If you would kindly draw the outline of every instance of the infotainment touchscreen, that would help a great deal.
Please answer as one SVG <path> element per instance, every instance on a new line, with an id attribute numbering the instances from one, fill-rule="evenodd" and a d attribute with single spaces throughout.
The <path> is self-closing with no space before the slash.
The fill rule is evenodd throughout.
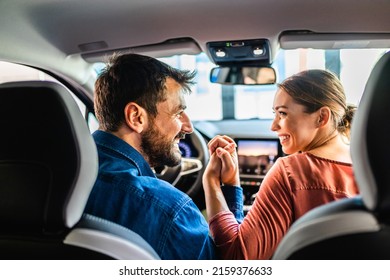
<path id="1" fill-rule="evenodd" d="M 280 154 L 279 143 L 278 139 L 265 139 L 261 140 L 257 139 L 236 139 L 238 157 L 241 177 L 243 175 L 265 175 Z"/>

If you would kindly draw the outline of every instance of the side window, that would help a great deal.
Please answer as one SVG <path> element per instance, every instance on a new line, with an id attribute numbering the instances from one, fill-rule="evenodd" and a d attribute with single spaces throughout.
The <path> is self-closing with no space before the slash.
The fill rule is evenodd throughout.
<path id="1" fill-rule="evenodd" d="M 94 114 L 90 113 L 88 113 L 88 119 L 87 117 L 88 122 L 88 126 L 90 130 L 91 134 L 92 133 L 98 129 L 99 125 L 99 124 Z"/>
<path id="2" fill-rule="evenodd" d="M 56 79 L 45 73 L 36 69 L 22 65 L 6 62 L 0 61 L 0 84 L 2 83 L 20 81 L 31 81 L 36 80 L 47 81 L 51 81 L 59 83 Z M 88 114 L 88 124 L 90 127 L 91 133 L 97 129 L 97 122 L 93 115 L 94 114 Z M 86 107 L 84 103 L 76 96 L 72 93 L 71 93 L 79 108 L 82 115 L 84 116 L 86 112 Z"/>
<path id="3" fill-rule="evenodd" d="M 40 80 L 45 80 L 56 81 L 52 77 L 48 75 L 43 72 L 33 68 L 22 65 L 6 62 L 0 61 L 0 83 L 10 82 L 17 81 Z"/>

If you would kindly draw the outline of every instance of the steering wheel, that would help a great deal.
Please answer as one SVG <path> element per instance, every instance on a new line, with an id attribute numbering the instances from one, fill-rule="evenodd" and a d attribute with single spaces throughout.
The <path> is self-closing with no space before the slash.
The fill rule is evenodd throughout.
<path id="1" fill-rule="evenodd" d="M 173 167 L 162 166 L 155 168 L 155 172 L 157 177 L 170 183 L 174 186 L 187 194 L 191 197 L 195 196 L 202 188 L 202 176 L 207 163 L 209 159 L 209 156 L 206 142 L 201 134 L 195 129 L 192 134 L 186 135 L 192 143 L 197 151 L 198 157 L 183 157 L 180 165 Z"/>

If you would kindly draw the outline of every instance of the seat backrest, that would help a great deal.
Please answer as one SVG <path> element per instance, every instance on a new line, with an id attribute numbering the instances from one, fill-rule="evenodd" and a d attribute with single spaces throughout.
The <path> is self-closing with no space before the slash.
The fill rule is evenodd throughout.
<path id="1" fill-rule="evenodd" d="M 387 143 L 390 143 L 390 127 L 387 117 L 390 110 L 390 51 L 381 57 L 373 69 L 368 80 L 352 125 L 351 138 L 351 152 L 355 177 L 361 194 L 356 197 L 339 200 L 321 206 L 310 211 L 295 222 L 280 243 L 273 257 L 275 259 L 390 259 L 390 149 L 387 149 Z"/>
<path id="2" fill-rule="evenodd" d="M 2 130 L 0 144 L 0 259 L 67 259 L 158 258 L 157 254 L 153 253 L 145 242 L 141 242 L 141 237 L 119 226 L 91 216 L 83 216 L 83 211 L 97 175 L 98 165 L 97 150 L 87 125 L 75 101 L 68 90 L 60 84 L 44 81 L 6 83 L 0 86 L 0 126 Z M 122 244 L 121 248 L 109 248 L 103 244 L 113 240 Z M 134 255 L 127 250 L 126 246 L 136 249 Z M 90 243 L 100 235 L 98 244 Z M 80 230 L 83 234 L 83 240 L 80 239 Z M 143 246 L 147 249 L 145 254 Z"/>
<path id="3" fill-rule="evenodd" d="M 153 248 L 139 235 L 133 231 L 120 225 L 114 223 L 110 221 L 88 214 L 84 214 L 79 222 L 65 238 L 64 243 L 67 244 L 84 248 L 99 252 L 109 256 L 115 259 L 138 260 L 156 260 L 160 258 Z"/>

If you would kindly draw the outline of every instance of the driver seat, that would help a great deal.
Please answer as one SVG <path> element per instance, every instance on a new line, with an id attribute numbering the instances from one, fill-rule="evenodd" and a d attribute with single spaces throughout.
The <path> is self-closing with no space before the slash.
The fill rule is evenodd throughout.
<path id="1" fill-rule="evenodd" d="M 160 259 L 152 248 L 137 234 L 124 227 L 91 215 L 83 215 L 84 208 L 97 175 L 98 165 L 97 150 L 87 125 L 75 101 L 67 89 L 56 83 L 43 81 L 9 83 L 0 85 L 0 126 L 2 130 L 0 143 L 0 259 L 152 259 Z"/>
<path id="2" fill-rule="evenodd" d="M 341 259 L 354 260 L 358 259 L 365 260 L 390 259 L 390 150 L 387 146 L 390 141 L 390 126 L 388 122 L 388 117 L 390 110 L 390 51 L 382 56 L 373 69 L 369 78 L 361 101 L 352 124 L 351 139 L 351 154 L 353 161 L 354 172 L 360 192 L 360 196 L 344 199 L 326 204 L 311 210 L 295 222 L 280 243 L 272 259 L 301 259 L 334 260 Z"/>

